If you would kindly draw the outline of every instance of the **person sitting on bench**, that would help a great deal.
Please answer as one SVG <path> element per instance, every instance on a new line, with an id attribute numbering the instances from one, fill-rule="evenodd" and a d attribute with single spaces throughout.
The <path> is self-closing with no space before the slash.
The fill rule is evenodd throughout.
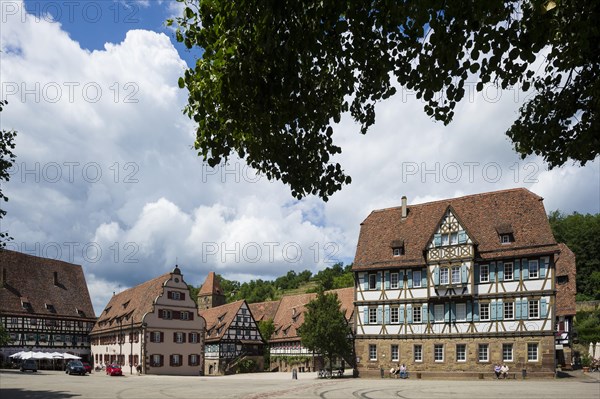
<path id="1" fill-rule="evenodd" d="M 400 378 L 407 378 L 408 376 L 407 368 L 406 368 L 405 364 L 402 364 L 399 369 L 399 374 Z"/>
<path id="2" fill-rule="evenodd" d="M 503 364 L 501 368 L 501 372 L 504 379 L 507 379 L 508 377 L 509 368 L 508 367 L 506 364 Z"/>
<path id="3" fill-rule="evenodd" d="M 501 366 L 498 364 L 497 363 L 494 367 L 494 371 L 495 373 L 496 379 L 500 379 L 499 378 L 501 374 Z"/>

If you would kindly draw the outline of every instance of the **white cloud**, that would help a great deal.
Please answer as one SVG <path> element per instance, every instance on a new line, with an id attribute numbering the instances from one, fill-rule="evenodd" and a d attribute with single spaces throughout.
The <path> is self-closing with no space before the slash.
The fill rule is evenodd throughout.
<path id="1" fill-rule="evenodd" d="M 537 156 L 520 161 L 504 134 L 520 105 L 508 90 L 495 102 L 493 89 L 459 105 L 454 122 L 447 127 L 431 121 L 422 111 L 422 104 L 406 91 L 377 106 L 377 122 L 365 137 L 347 115 L 337 127 L 334 139 L 344 150 L 337 158 L 354 180 L 326 203 L 312 197 L 299 202 L 292 199 L 288 187 L 257 177 L 237 159 L 215 170 L 205 167 L 190 147 L 195 137 L 194 126 L 182 113 L 187 94 L 177 88 L 177 80 L 186 66 L 166 35 L 144 30 L 130 30 L 122 43 L 107 44 L 103 50 L 87 51 L 65 33 L 59 24 L 30 18 L 23 22 L 19 16 L 7 19 L 0 31 L 2 94 L 10 103 L 2 113 L 2 128 L 18 129 L 16 166 L 6 187 L 8 215 L 2 226 L 16 238 L 11 248 L 83 264 L 97 313 L 113 293 L 168 271 L 179 261 L 187 282 L 198 286 L 210 269 L 232 278 L 271 278 L 293 270 L 316 270 L 337 260 L 352 261 L 361 223 L 373 209 L 398 205 L 403 194 L 412 203 L 500 189 L 524 186 L 544 197 L 547 210 L 598 212 L 600 179 L 599 162 L 594 162 L 583 168 L 568 166 L 548 172 Z"/>

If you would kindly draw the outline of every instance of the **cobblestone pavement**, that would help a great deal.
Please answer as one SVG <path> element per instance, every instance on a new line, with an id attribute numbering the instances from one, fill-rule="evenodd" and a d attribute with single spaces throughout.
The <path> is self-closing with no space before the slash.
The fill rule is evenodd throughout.
<path id="1" fill-rule="evenodd" d="M 572 372 L 572 377 L 549 380 L 480 380 L 468 381 L 365 379 L 346 378 L 327 380 L 318 379 L 314 373 L 300 373 L 297 380 L 292 380 L 289 373 L 267 373 L 212 377 L 143 376 L 129 375 L 121 377 L 110 377 L 100 372 L 85 376 L 71 376 L 55 371 L 40 371 L 36 373 L 21 373 L 15 370 L 0 370 L 0 399 L 63 399 L 72 398 L 109 399 L 231 398 L 249 399 L 292 398 L 320 398 L 324 399 L 361 398 L 369 399 L 382 398 L 480 398 L 525 399 L 548 398 L 600 399 L 600 373 L 591 373 L 587 375 Z"/>

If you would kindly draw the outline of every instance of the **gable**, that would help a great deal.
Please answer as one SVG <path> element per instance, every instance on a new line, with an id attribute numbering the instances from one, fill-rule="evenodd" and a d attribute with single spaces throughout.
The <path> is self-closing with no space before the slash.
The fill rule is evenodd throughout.
<path id="1" fill-rule="evenodd" d="M 465 228 L 456 215 L 451 206 L 449 206 L 444 215 L 438 224 L 437 228 L 434 233 L 427 246 L 428 249 L 461 244 L 473 244 L 473 241 Z"/>

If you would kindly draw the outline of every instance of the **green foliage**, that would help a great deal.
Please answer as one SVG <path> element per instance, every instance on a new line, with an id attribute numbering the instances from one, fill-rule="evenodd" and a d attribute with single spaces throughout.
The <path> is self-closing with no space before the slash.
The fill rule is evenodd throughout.
<path id="1" fill-rule="evenodd" d="M 12 152 L 15 148 L 15 140 L 17 133 L 16 131 L 4 130 L 0 130 L 0 206 L 4 200 L 4 202 L 8 201 L 8 197 L 2 192 L 2 181 L 8 182 L 10 178 L 9 170 L 13 165 L 16 159 L 16 155 Z M 0 250 L 6 246 L 6 242 L 12 240 L 6 231 L 0 231 Z M 7 212 L 0 207 L 0 226 L 1 228 L 1 221 Z M 4 106 L 9 103 L 6 101 L 0 100 L 0 112 L 2 111 Z"/>
<path id="2" fill-rule="evenodd" d="M 304 316 L 304 321 L 298 332 L 303 346 L 310 350 L 323 355 L 331 364 L 333 357 L 337 355 L 343 358 L 348 358 L 352 352 L 351 331 L 343 313 L 340 309 L 340 303 L 336 294 L 326 294 L 321 291 L 317 296 L 317 298 L 307 304 L 307 310 Z"/>
<path id="3" fill-rule="evenodd" d="M 593 311 L 581 311 L 577 312 L 574 325 L 576 331 L 577 331 L 579 342 L 585 347 L 591 343 L 600 342 L 600 308 Z"/>
<path id="4" fill-rule="evenodd" d="M 257 362 L 252 359 L 243 359 L 238 363 L 237 368 L 237 372 L 240 373 L 248 373 L 257 371 Z"/>
<path id="5" fill-rule="evenodd" d="M 314 279 L 319 282 L 319 288 L 313 291 L 316 292 L 320 289 L 324 290 L 328 290 L 340 288 L 351 287 L 354 285 L 354 278 L 351 270 L 352 264 L 349 265 L 344 268 L 343 263 L 337 263 L 330 268 L 326 268 L 315 275 Z"/>
<path id="6" fill-rule="evenodd" d="M 262 320 L 258 322 L 258 327 L 263 340 L 268 341 L 274 332 L 275 331 L 275 327 L 272 319 L 268 319 L 266 320 Z"/>
<path id="7" fill-rule="evenodd" d="M 578 296 L 578 300 L 582 299 L 587 300 L 600 300 L 600 214 L 590 215 L 591 214 L 584 215 L 577 213 L 566 215 L 557 210 L 550 213 L 549 220 L 552 230 L 557 241 L 564 243 L 573 251 L 576 256 L 577 274 L 576 281 Z"/>
<path id="8" fill-rule="evenodd" d="M 189 90 L 188 103 L 184 112 L 197 123 L 195 149 L 211 167 L 225 161 L 234 153 L 270 179 L 277 179 L 290 186 L 293 196 L 300 198 L 314 193 L 325 200 L 352 180 L 331 158 L 342 151 L 333 141 L 333 127 L 347 111 L 359 123 L 363 134 L 375 123 L 375 104 L 397 93 L 392 79 L 424 101 L 424 111 L 435 120 L 448 124 L 453 118 L 456 105 L 470 89 L 467 83 L 477 79 L 476 91 L 482 91 L 491 81 L 504 89 L 511 87 L 524 91 L 534 89 L 507 133 L 520 155 L 541 154 L 551 167 L 563 165 L 569 157 L 583 165 L 597 156 L 600 149 L 598 106 L 600 63 L 598 19 L 600 11 L 596 0 L 564 1 L 492 1 L 448 2 L 440 0 L 389 1 L 275 1 L 177 0 L 184 3 L 183 15 L 167 23 L 177 25 L 176 39 L 190 48 L 197 46 L 204 50 L 202 58 L 179 79 L 179 86 Z"/>
<path id="9" fill-rule="evenodd" d="M 191 298 L 195 303 L 197 305 L 198 298 L 198 294 L 200 287 L 193 287 L 193 286 L 188 284 L 189 293 Z"/>
<path id="10" fill-rule="evenodd" d="M 302 355 L 288 356 L 276 355 L 271 358 L 273 362 L 278 362 L 278 361 L 287 363 L 289 365 L 304 364 L 309 361 L 313 358 L 310 356 Z"/>
<path id="11" fill-rule="evenodd" d="M 11 342 L 10 335 L 6 330 L 2 324 L 0 324 L 0 347 L 2 347 L 6 345 Z"/>

